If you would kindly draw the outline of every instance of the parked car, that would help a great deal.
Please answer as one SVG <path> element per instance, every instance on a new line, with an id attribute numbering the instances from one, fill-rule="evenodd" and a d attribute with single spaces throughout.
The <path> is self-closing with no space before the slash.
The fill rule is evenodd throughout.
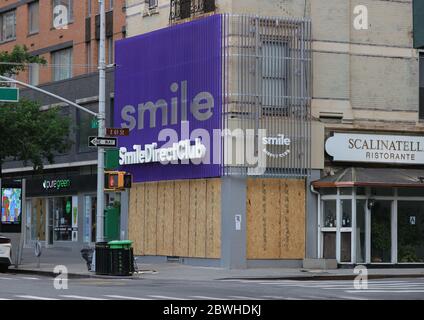
<path id="1" fill-rule="evenodd" d="M 2 236 L 0 236 L 0 272 L 6 272 L 9 266 L 12 264 L 11 255 L 12 244 L 10 239 Z"/>

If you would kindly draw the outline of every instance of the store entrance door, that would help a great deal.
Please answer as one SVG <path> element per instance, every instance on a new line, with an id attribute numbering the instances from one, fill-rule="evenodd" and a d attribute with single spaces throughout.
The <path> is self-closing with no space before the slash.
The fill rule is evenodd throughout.
<path id="1" fill-rule="evenodd" d="M 53 245 L 54 241 L 72 241 L 72 197 L 57 197 L 55 198 L 48 198 L 48 224 L 47 226 L 48 230 L 48 244 Z"/>
<path id="2" fill-rule="evenodd" d="M 387 200 L 375 200 L 375 201 L 371 209 L 371 263 L 392 263 L 392 219 L 393 201 Z"/>

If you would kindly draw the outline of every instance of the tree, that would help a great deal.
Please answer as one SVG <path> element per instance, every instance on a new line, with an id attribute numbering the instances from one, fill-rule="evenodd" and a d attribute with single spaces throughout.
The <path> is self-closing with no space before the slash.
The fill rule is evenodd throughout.
<path id="1" fill-rule="evenodd" d="M 69 118 L 62 116 L 58 108 L 51 108 L 45 111 L 40 111 L 40 103 L 23 99 L 17 103 L 0 103 L 0 178 L 4 161 L 11 159 L 23 161 L 24 165 L 28 165 L 31 161 L 34 170 L 42 170 L 44 160 L 53 163 L 56 154 L 66 152 L 72 144 L 69 138 L 70 123 Z M 34 63 L 45 64 L 46 62 L 43 58 L 35 57 L 29 54 L 26 47 L 16 46 L 11 53 L 5 52 L 0 52 L 0 70 L 1 74 L 10 76 L 19 74 L 19 72 L 25 70 L 28 63 Z"/>

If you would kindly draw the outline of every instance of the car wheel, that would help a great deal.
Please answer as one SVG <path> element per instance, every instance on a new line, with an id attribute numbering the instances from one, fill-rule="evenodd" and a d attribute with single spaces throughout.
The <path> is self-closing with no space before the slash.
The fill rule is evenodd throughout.
<path id="1" fill-rule="evenodd" d="M 6 265 L 0 265 L 0 273 L 6 273 L 8 270 L 8 266 Z"/>

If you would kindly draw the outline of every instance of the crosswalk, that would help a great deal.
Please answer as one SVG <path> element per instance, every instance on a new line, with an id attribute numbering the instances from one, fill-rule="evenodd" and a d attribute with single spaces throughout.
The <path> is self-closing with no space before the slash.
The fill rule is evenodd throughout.
<path id="1" fill-rule="evenodd" d="M 334 293 L 343 292 L 349 294 L 365 295 L 375 293 L 394 293 L 399 294 L 406 293 L 424 293 L 424 279 L 410 280 L 369 280 L 365 283 L 361 282 L 358 288 L 352 280 L 338 281 L 331 280 L 311 281 L 281 280 L 225 280 L 233 282 L 245 283 L 282 288 L 291 289 L 295 288 L 302 289 L 321 290 Z M 319 300 L 323 298 L 322 296 L 304 296 L 304 298 L 315 298 Z M 355 297 L 349 296 L 350 300 Z"/>
<path id="2" fill-rule="evenodd" d="M 356 288 L 353 280 L 317 280 L 307 281 L 285 280 L 241 280 L 233 279 L 219 281 L 222 282 L 230 282 L 237 285 L 261 286 L 266 290 L 250 291 L 226 291 L 194 293 L 187 292 L 175 293 L 170 292 L 126 291 L 121 290 L 109 292 L 89 291 L 79 292 L 75 290 L 55 291 L 45 291 L 40 296 L 38 292 L 23 292 L 19 294 L 7 294 L 0 289 L 0 301 L 21 300 L 131 300 L 139 301 L 150 300 L 208 300 L 212 301 L 227 300 L 250 300 L 254 301 L 267 300 L 325 300 L 329 299 L 352 300 L 365 300 L 378 298 L 382 295 L 397 297 L 405 297 L 412 296 L 424 299 L 424 279 L 419 278 L 415 279 L 381 279 L 369 280 L 366 287 Z M 0 279 L 14 287 L 18 280 L 36 282 L 45 279 L 36 277 L 15 275 L 1 275 Z"/>

